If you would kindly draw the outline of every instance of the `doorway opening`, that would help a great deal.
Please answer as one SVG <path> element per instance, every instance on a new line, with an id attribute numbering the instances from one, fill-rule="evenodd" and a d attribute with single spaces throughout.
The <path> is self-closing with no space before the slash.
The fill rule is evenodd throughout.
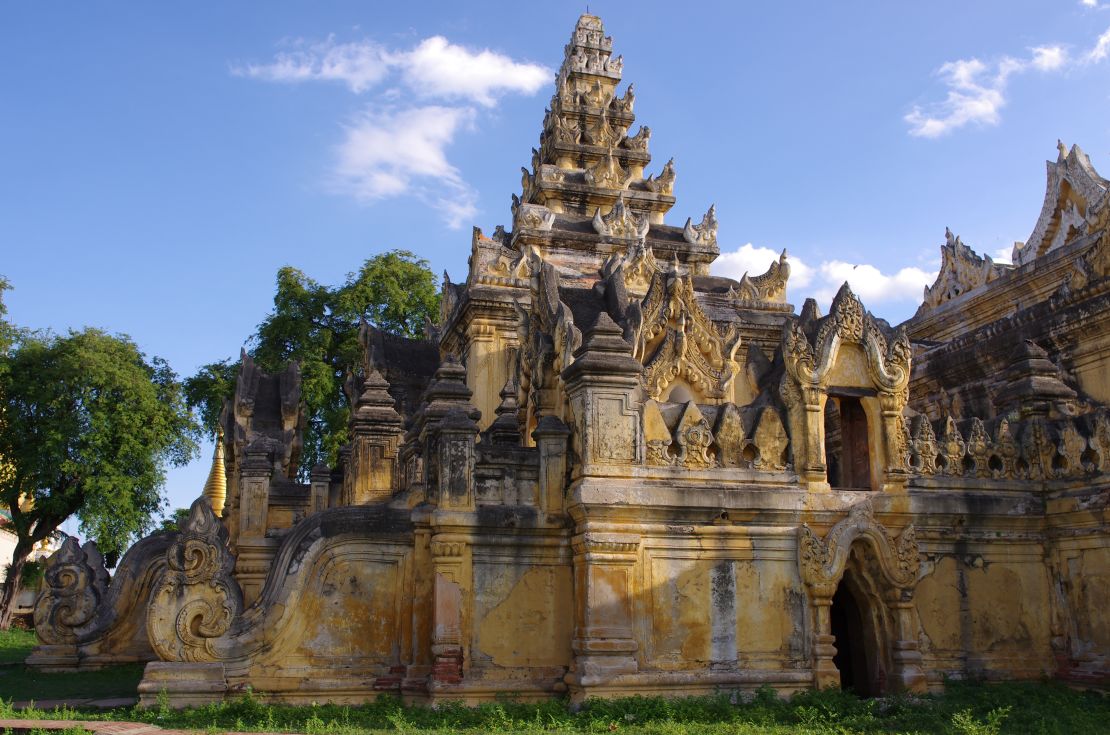
<path id="1" fill-rule="evenodd" d="M 839 395 L 829 395 L 826 403 L 825 418 L 825 438 L 826 462 L 828 481 L 833 488 L 872 490 L 867 417 L 859 397 Z"/>
<path id="2" fill-rule="evenodd" d="M 836 649 L 833 661 L 840 674 L 841 688 L 863 697 L 874 697 L 883 695 L 885 672 L 881 662 L 882 650 L 878 620 L 868 601 L 868 597 L 852 577 L 853 571 L 849 570 L 836 589 L 830 609 L 830 632 L 835 637 L 834 645 Z"/>

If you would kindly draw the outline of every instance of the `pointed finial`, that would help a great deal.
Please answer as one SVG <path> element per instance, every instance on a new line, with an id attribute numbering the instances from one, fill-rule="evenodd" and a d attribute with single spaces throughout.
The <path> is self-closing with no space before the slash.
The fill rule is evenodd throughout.
<path id="1" fill-rule="evenodd" d="M 226 474 L 224 462 L 223 431 L 218 426 L 216 435 L 215 446 L 210 472 L 201 495 L 207 499 L 213 512 L 217 517 L 221 517 L 226 498 Z"/>

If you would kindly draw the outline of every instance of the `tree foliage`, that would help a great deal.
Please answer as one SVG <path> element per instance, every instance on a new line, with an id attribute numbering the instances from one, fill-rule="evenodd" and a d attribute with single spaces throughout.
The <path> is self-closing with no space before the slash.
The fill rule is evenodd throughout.
<path id="1" fill-rule="evenodd" d="M 22 333 L 3 354 L 0 375 L 0 454 L 9 469 L 0 479 L 0 503 L 11 513 L 11 529 L 18 535 L 10 575 L 18 581 L 24 559 L 36 543 L 53 535 L 67 518 L 76 514 L 83 534 L 94 539 L 109 559 L 119 556 L 134 536 L 147 530 L 161 506 L 166 465 L 184 465 L 196 454 L 199 429 L 188 409 L 180 382 L 164 360 L 144 356 L 130 339 L 90 329 L 61 336 Z M 6 627 L 11 600 L 6 595 L 0 602 L 0 627 Z"/>
<path id="2" fill-rule="evenodd" d="M 343 284 L 335 287 L 324 286 L 296 268 L 283 267 L 277 273 L 274 309 L 260 324 L 249 342 L 249 352 L 263 370 L 277 372 L 296 359 L 301 364 L 302 392 L 308 418 L 300 471 L 304 477 L 317 462 L 336 463 L 339 448 L 348 441 L 347 428 L 349 409 L 342 389 L 347 373 L 358 368 L 362 357 L 357 333 L 361 319 L 386 331 L 409 337 L 423 336 L 426 322 L 438 318 L 439 296 L 435 278 L 426 261 L 405 250 L 394 250 L 369 258 L 357 272 L 348 274 Z M 189 404 L 198 408 L 207 427 L 214 430 L 223 400 L 233 394 L 238 362 L 224 360 L 206 365 L 185 382 Z"/>

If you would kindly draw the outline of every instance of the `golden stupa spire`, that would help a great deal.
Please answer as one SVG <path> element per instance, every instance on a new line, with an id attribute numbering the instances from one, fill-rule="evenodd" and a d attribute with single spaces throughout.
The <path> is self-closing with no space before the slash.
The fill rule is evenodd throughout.
<path id="1" fill-rule="evenodd" d="M 223 431 L 218 428 L 216 437 L 215 448 L 210 472 L 204 487 L 202 495 L 207 498 L 215 515 L 221 518 L 226 498 L 226 478 L 224 462 Z"/>

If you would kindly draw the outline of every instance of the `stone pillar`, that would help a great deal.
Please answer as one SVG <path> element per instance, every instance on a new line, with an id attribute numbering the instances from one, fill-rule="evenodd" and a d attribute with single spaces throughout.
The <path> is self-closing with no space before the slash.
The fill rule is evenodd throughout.
<path id="1" fill-rule="evenodd" d="M 886 602 L 893 618 L 894 636 L 892 647 L 892 671 L 888 681 L 896 692 L 907 692 L 922 693 L 926 691 L 926 681 L 923 669 L 923 660 L 917 635 L 918 628 L 911 590 L 903 588 L 892 588 L 886 595 Z"/>
<path id="2" fill-rule="evenodd" d="M 638 558 L 639 538 L 631 534 L 587 532 L 574 536 L 572 543 L 574 551 L 575 631 L 572 646 L 574 661 L 566 680 L 569 685 L 583 689 L 608 682 L 613 676 L 635 673 L 638 668 L 635 656 L 638 646 L 633 633 L 634 568 Z"/>
<path id="3" fill-rule="evenodd" d="M 798 469 L 799 475 L 811 491 L 829 490 L 824 452 L 825 447 L 824 412 L 827 396 L 826 391 L 818 385 L 802 385 L 801 389 L 804 442 L 804 461 Z"/>
<path id="4" fill-rule="evenodd" d="M 567 462 L 567 447 L 570 430 L 562 421 L 552 416 L 545 416 L 540 418 L 536 428 L 532 434 L 540 455 L 539 488 L 539 505 L 543 513 L 549 517 L 564 514 L 564 498 Z"/>
<path id="5" fill-rule="evenodd" d="M 438 507 L 442 509 L 474 510 L 473 470 L 475 461 L 475 444 L 479 432 L 478 425 L 463 410 L 453 410 L 442 419 L 435 429 L 438 458 L 437 482 L 434 491 Z"/>
<path id="6" fill-rule="evenodd" d="M 269 452 L 262 441 L 248 445 L 245 451 L 245 458 L 240 469 L 240 485 L 239 524 L 236 548 L 235 576 L 241 587 L 246 605 L 251 604 L 260 592 L 276 552 L 277 540 L 266 537 L 268 513 L 269 488 L 274 466 Z"/>
<path id="7" fill-rule="evenodd" d="M 575 430 L 574 439 L 581 462 L 575 467 L 579 476 L 625 474 L 630 464 L 641 462 L 643 454 L 641 437 L 640 410 L 642 399 L 640 381 L 643 366 L 631 355 L 632 347 L 622 338 L 622 332 L 606 312 L 601 312 L 574 356 L 576 360 L 561 373 L 571 404 Z"/>
<path id="8" fill-rule="evenodd" d="M 331 480 L 331 470 L 325 463 L 318 463 L 312 470 L 310 478 L 310 502 L 309 513 L 321 512 L 329 507 L 329 495 Z"/>
<path id="9" fill-rule="evenodd" d="M 836 583 L 828 583 L 810 584 L 810 599 L 813 612 L 814 638 L 813 659 L 814 684 L 817 689 L 839 688 L 841 684 L 840 673 L 833 660 L 836 653 L 835 638 L 831 632 L 831 621 L 830 614 L 832 598 L 835 593 Z"/>
<path id="10" fill-rule="evenodd" d="M 903 403 L 898 394 L 887 391 L 879 392 L 879 401 L 881 412 L 881 432 L 883 440 L 884 473 L 882 490 L 901 491 L 905 489 L 908 481 L 908 469 L 905 462 L 906 447 L 904 445 L 902 430 L 902 413 Z"/>
<path id="11" fill-rule="evenodd" d="M 471 570 L 470 554 L 465 540 L 446 534 L 436 534 L 431 543 L 434 573 L 433 596 L 432 652 L 433 656 L 431 688 L 435 689 L 460 683 L 463 677 L 464 659 L 464 623 Z"/>

